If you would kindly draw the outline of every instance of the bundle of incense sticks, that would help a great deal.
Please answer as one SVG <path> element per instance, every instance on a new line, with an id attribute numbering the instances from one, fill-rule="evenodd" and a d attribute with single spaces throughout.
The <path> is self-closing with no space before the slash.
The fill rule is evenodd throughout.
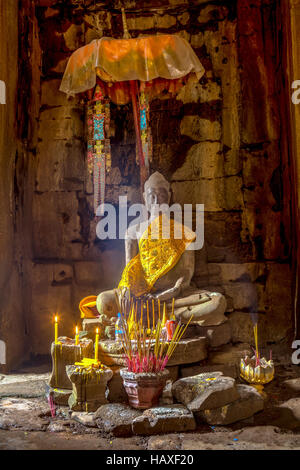
<path id="1" fill-rule="evenodd" d="M 128 323 L 135 323 L 140 322 L 141 326 L 147 326 L 148 332 L 150 331 L 150 327 L 155 330 L 156 323 L 156 319 L 163 322 L 163 326 L 168 318 L 167 314 L 166 301 L 162 305 L 159 299 L 136 298 L 130 294 L 130 289 L 123 288 L 119 294 L 115 290 L 115 295 L 117 304 L 118 312 L 122 313 Z M 175 297 L 172 300 L 172 309 L 171 318 L 174 319 Z"/>
<path id="2" fill-rule="evenodd" d="M 132 372 L 139 373 L 146 372 L 157 373 L 164 370 L 175 349 L 186 330 L 192 318 L 190 318 L 187 324 L 178 324 L 176 328 L 172 339 L 170 342 L 161 340 L 162 322 L 159 318 L 155 330 L 152 328 L 147 336 L 147 330 L 142 326 L 140 322 L 135 323 L 135 328 L 130 330 L 124 315 L 122 318 L 124 334 L 121 338 L 123 348 L 128 370 Z"/>

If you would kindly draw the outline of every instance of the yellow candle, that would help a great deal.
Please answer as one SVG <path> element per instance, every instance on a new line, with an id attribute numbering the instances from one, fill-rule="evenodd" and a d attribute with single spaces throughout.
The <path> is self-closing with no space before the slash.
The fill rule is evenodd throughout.
<path id="1" fill-rule="evenodd" d="M 161 312 L 160 305 L 160 301 L 158 298 L 158 311 L 159 321 L 161 318 Z"/>
<path id="2" fill-rule="evenodd" d="M 175 298 L 173 298 L 172 301 L 172 312 L 171 319 L 174 320 L 174 312 L 175 302 Z"/>
<path id="3" fill-rule="evenodd" d="M 58 342 L 58 318 L 59 317 L 55 316 L 55 344 L 59 343 Z"/>
<path id="4" fill-rule="evenodd" d="M 98 361 L 98 350 L 99 334 L 99 330 L 97 327 L 96 331 L 95 344 L 95 361 L 99 362 Z"/>
<path id="5" fill-rule="evenodd" d="M 75 335 L 75 345 L 78 345 L 79 341 L 79 337 L 78 326 L 76 326 Z"/>

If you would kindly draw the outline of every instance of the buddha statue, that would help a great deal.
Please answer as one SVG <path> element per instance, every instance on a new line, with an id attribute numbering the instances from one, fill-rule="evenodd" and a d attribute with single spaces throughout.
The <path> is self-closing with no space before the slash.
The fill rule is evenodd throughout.
<path id="1" fill-rule="evenodd" d="M 118 288 L 100 293 L 97 298 L 97 309 L 100 315 L 104 315 L 108 317 L 116 317 L 119 309 L 118 299 L 125 293 L 138 299 L 156 299 L 166 303 L 169 309 L 174 298 L 174 311 L 176 319 L 187 322 L 193 314 L 192 323 L 205 326 L 222 324 L 226 319 L 224 315 L 226 307 L 226 300 L 222 294 L 193 288 L 191 284 L 195 266 L 195 251 L 186 249 L 194 241 L 196 234 L 191 230 L 170 217 L 166 212 L 157 209 L 162 206 L 169 207 L 171 195 L 169 182 L 158 172 L 154 172 L 145 183 L 143 196 L 146 208 L 150 216 L 144 221 L 128 228 L 125 237 L 125 246 L 126 264 Z M 165 238 L 163 234 L 169 224 L 169 237 Z M 174 236 L 175 232 L 181 233 L 182 237 Z"/>

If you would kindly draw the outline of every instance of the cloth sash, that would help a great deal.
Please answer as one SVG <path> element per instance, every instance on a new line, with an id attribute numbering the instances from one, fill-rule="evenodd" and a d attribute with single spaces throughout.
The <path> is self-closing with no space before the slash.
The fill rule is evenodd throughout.
<path id="1" fill-rule="evenodd" d="M 122 288 L 126 287 L 137 297 L 141 296 L 150 292 L 156 281 L 173 268 L 177 263 L 189 244 L 195 240 L 196 234 L 187 227 L 163 214 L 162 214 L 152 221 L 143 234 L 139 242 L 139 252 L 126 266 L 122 274 L 121 280 L 118 287 Z"/>

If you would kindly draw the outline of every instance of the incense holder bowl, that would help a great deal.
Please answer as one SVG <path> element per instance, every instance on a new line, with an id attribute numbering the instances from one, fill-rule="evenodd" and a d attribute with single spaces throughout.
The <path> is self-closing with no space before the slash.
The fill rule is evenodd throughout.
<path id="1" fill-rule="evenodd" d="M 271 360 L 268 361 L 264 358 L 261 359 L 259 365 L 256 366 L 255 357 L 250 358 L 246 356 L 243 360 L 243 357 L 240 362 L 240 376 L 246 381 L 251 384 L 256 385 L 264 385 L 272 381 L 274 377 L 275 370 L 273 361 Z"/>
<path id="2" fill-rule="evenodd" d="M 165 386 L 169 373 L 167 369 L 157 373 L 137 373 L 131 372 L 126 369 L 120 369 L 120 374 L 123 380 L 124 387 L 127 393 L 130 406 L 136 409 L 147 409 L 157 405 L 161 394 Z"/>

